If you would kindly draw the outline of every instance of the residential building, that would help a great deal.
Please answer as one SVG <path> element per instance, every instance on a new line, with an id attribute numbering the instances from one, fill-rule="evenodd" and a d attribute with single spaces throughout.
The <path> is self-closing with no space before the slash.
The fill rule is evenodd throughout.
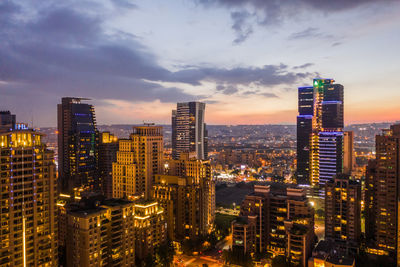
<path id="1" fill-rule="evenodd" d="M 118 138 L 114 135 L 108 132 L 100 132 L 99 155 L 98 165 L 99 175 L 99 182 L 102 189 L 103 194 L 108 198 L 113 198 L 112 181 L 112 164 L 117 161 L 118 142 Z"/>
<path id="2" fill-rule="evenodd" d="M 301 264 L 305 265 L 314 245 L 315 238 L 314 229 L 314 210 L 306 196 L 305 189 L 283 184 L 272 183 L 267 185 L 255 185 L 253 193 L 247 196 L 242 203 L 240 211 L 240 216 L 246 218 L 251 218 L 251 223 L 255 225 L 255 234 L 249 237 L 254 238 L 255 244 L 254 251 L 260 253 L 264 253 L 268 252 L 276 256 L 280 255 L 285 257 L 293 264 Z M 232 227 L 234 232 L 239 233 L 233 236 L 233 244 L 244 244 L 243 226 L 250 227 L 249 223 L 241 223 L 233 222 Z"/>
<path id="3" fill-rule="evenodd" d="M 7 112 L 6 117 L 12 118 L 8 123 L 7 130 L 0 132 L 0 185 L 1 189 L 0 200 L 0 216 L 1 220 L 0 231 L 0 266 L 58 266 L 58 252 L 57 237 L 58 233 L 56 208 L 56 194 L 57 190 L 56 169 L 53 152 L 47 149 L 42 140 L 43 135 L 20 123 L 13 128 L 15 117 Z"/>
<path id="4" fill-rule="evenodd" d="M 390 129 L 383 130 L 381 135 L 376 135 L 376 159 L 368 163 L 365 185 L 366 184 L 365 200 L 366 214 L 366 230 L 365 228 L 368 251 L 373 254 L 384 255 L 388 255 L 393 259 L 397 258 L 399 251 L 398 247 L 399 235 L 399 221 L 398 217 L 399 211 L 399 189 L 400 185 L 399 181 L 400 175 L 400 124 L 390 126 Z"/>
<path id="5" fill-rule="evenodd" d="M 155 175 L 163 173 L 163 142 L 162 127 L 148 124 L 144 126 L 133 127 L 133 132 L 129 139 L 123 139 L 119 140 L 119 149 L 117 153 L 117 162 L 113 163 L 113 198 L 126 198 L 131 199 L 138 195 L 142 195 L 148 200 L 151 196 L 152 187 L 155 181 Z"/>
<path id="6" fill-rule="evenodd" d="M 209 234 L 214 224 L 215 208 L 215 182 L 212 176 L 212 169 L 209 161 L 204 161 L 193 158 L 189 158 L 184 152 L 179 160 L 171 160 L 168 162 L 167 175 L 156 175 L 156 182 L 153 188 L 154 192 L 154 198 L 162 205 L 166 212 L 165 214 L 168 225 L 168 235 L 171 240 L 180 240 L 189 239 L 193 240 L 197 238 L 201 235 Z"/>
<path id="7" fill-rule="evenodd" d="M 327 182 L 325 189 L 325 239 L 329 239 L 342 246 L 347 249 L 351 249 L 358 251 L 361 240 L 361 184 L 346 174 L 340 174 L 335 176 L 333 180 Z"/>
<path id="8" fill-rule="evenodd" d="M 158 202 L 154 201 L 144 200 L 138 200 L 135 204 L 134 208 L 135 210 L 134 222 L 135 232 L 135 240 L 136 256 L 139 260 L 143 260 L 149 255 L 154 254 L 155 248 L 162 245 L 166 243 L 167 239 L 167 225 L 165 220 L 164 211 Z"/>
<path id="9" fill-rule="evenodd" d="M 71 205 L 67 213 L 67 230 L 68 232 L 66 245 L 67 249 L 67 266 L 135 266 L 135 232 L 134 228 L 135 218 L 135 212 L 134 203 L 130 201 L 119 199 L 107 199 L 109 200 L 97 201 L 89 200 L 85 203 L 81 203 L 77 205 Z"/>

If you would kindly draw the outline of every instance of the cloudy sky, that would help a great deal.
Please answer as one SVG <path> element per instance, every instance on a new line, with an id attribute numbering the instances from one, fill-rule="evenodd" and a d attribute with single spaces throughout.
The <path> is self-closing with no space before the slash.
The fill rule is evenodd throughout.
<path id="1" fill-rule="evenodd" d="M 169 123 L 171 110 L 178 101 L 199 100 L 207 103 L 206 121 L 210 124 L 249 124 L 294 123 L 297 105 L 297 87 L 310 84 L 315 77 L 333 78 L 345 86 L 345 123 L 400 120 L 400 1 L 396 0 L 281 0 L 45 0 L 0 0 L 0 109 L 8 109 L 17 115 L 19 121 L 34 122 L 34 126 L 56 126 L 56 106 L 62 96 L 89 97 L 96 106 L 98 124 L 152 122 Z"/>

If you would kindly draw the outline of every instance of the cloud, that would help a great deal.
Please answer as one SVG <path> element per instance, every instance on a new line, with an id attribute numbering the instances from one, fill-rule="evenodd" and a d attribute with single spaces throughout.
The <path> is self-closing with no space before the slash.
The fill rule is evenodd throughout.
<path id="1" fill-rule="evenodd" d="M 332 44 L 332 47 L 334 47 L 338 46 L 342 44 L 341 42 L 336 42 Z"/>
<path id="2" fill-rule="evenodd" d="M 236 34 L 236 39 L 232 42 L 235 44 L 239 44 L 243 42 L 253 33 L 253 29 L 251 24 L 248 21 L 251 16 L 252 16 L 249 12 L 245 11 L 240 11 L 242 12 L 231 12 L 231 18 L 233 21 L 232 29 L 234 30 Z"/>
<path id="3" fill-rule="evenodd" d="M 302 31 L 291 34 L 289 37 L 290 40 L 306 39 L 313 38 L 323 38 L 321 39 L 333 38 L 333 35 L 329 34 L 325 34 L 320 32 L 318 28 L 310 27 Z"/>
<path id="4" fill-rule="evenodd" d="M 314 66 L 314 63 L 306 63 L 298 66 L 294 66 L 293 69 L 304 69 L 309 67 Z"/>
<path id="5" fill-rule="evenodd" d="M 291 1 L 269 0 L 192 0 L 197 3 L 206 7 L 221 7 L 229 9 L 231 11 L 232 24 L 232 28 L 237 35 L 238 44 L 245 41 L 249 34 L 253 33 L 253 27 L 249 23 L 246 17 L 242 17 L 246 14 L 254 14 L 256 23 L 260 26 L 274 26 L 288 20 L 295 20 L 305 13 L 309 15 L 310 13 L 317 12 L 325 14 L 334 13 L 353 9 L 364 6 L 385 5 L 389 3 L 395 3 L 399 0 L 384 0 L 380 1 L 372 0 L 337 0 L 333 1 L 323 0 L 303 0 Z M 243 29 L 250 29 L 251 31 L 247 36 L 246 33 Z M 242 15 L 238 18 L 232 15 L 233 13 Z M 237 29 L 242 29 L 239 34 Z"/>
<path id="6" fill-rule="evenodd" d="M 237 87 L 232 85 L 226 85 L 228 86 L 222 85 L 217 85 L 216 89 L 217 91 L 226 95 L 231 95 L 237 93 L 239 91 Z"/>
<path id="7" fill-rule="evenodd" d="M 41 115 L 46 120 L 54 120 L 56 105 L 62 96 L 79 96 L 93 98 L 97 101 L 108 100 L 119 100 L 135 102 L 157 101 L 168 103 L 198 99 L 206 101 L 208 97 L 201 92 L 203 82 L 211 82 L 224 87 L 219 87 L 222 94 L 229 95 L 240 93 L 239 86 L 271 87 L 278 85 L 290 85 L 315 77 L 313 72 L 296 71 L 285 65 L 265 65 L 260 67 L 242 66 L 231 68 L 222 68 L 214 66 L 200 66 L 192 65 L 182 66 L 178 71 L 171 71 L 158 63 L 158 58 L 142 44 L 135 35 L 107 28 L 107 19 L 114 8 L 115 0 L 110 5 L 94 4 L 90 1 L 79 1 L 79 6 L 75 0 L 59 1 L 54 0 L 41 5 L 33 5 L 31 1 L 21 2 L 5 1 L 0 3 L 0 38 L 0 92 L 5 98 L 6 108 L 14 109 L 15 103 L 22 103 L 26 106 L 34 106 L 43 111 Z M 250 14 L 237 14 L 237 31 L 245 33 L 248 28 L 241 28 L 242 20 L 247 20 Z M 185 85 L 194 86 L 198 91 L 185 92 Z M 175 86 L 164 86 L 163 84 L 173 83 Z M 26 110 L 27 115 L 32 111 Z M 117 1 L 120 6 L 122 1 Z"/>

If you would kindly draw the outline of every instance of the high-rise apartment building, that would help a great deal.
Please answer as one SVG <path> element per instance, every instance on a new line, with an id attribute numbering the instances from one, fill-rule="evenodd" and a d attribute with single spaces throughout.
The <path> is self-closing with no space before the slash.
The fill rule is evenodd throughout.
<path id="1" fill-rule="evenodd" d="M 349 175 L 339 174 L 334 179 L 327 182 L 325 186 L 325 239 L 329 239 L 333 241 L 344 248 L 357 250 L 359 248 L 361 239 L 361 187 L 360 183 L 351 178 Z"/>
<path id="2" fill-rule="evenodd" d="M 398 244 L 400 231 L 399 222 L 399 213 L 400 161 L 400 124 L 390 126 L 391 129 L 383 130 L 382 134 L 376 136 L 376 159 L 368 163 L 365 185 L 366 184 L 365 200 L 366 220 L 366 236 L 368 251 L 371 253 L 383 255 L 390 255 L 393 259 L 398 256 L 399 248 Z"/>
<path id="3" fill-rule="evenodd" d="M 73 193 L 74 189 L 88 190 L 99 189 L 98 174 L 98 131 L 97 131 L 94 107 L 81 101 L 88 99 L 66 97 L 62 99 L 62 103 L 58 105 L 58 152 L 59 162 L 58 166 L 60 191 L 64 193 Z"/>
<path id="4" fill-rule="evenodd" d="M 113 193 L 112 186 L 112 164 L 117 161 L 118 142 L 118 138 L 114 135 L 108 132 L 103 132 L 100 134 L 99 153 L 98 151 L 99 158 L 98 162 L 99 166 L 98 165 L 99 175 L 99 182 L 101 186 L 103 194 L 108 198 L 112 198 Z"/>
<path id="5" fill-rule="evenodd" d="M 134 228 L 135 220 L 135 210 L 133 202 L 120 199 L 109 199 L 102 201 L 94 201 L 83 204 L 70 206 L 67 215 L 67 230 L 68 232 L 66 245 L 67 249 L 67 266 L 135 266 L 135 232 Z"/>
<path id="6" fill-rule="evenodd" d="M 215 182 L 212 177 L 212 172 L 210 163 L 206 161 L 197 160 L 193 158 L 184 157 L 185 154 L 181 154 L 181 160 L 172 160 L 168 163 L 169 167 L 167 171 L 168 175 L 156 175 L 156 183 L 154 186 L 154 198 L 164 207 L 168 226 L 168 235 L 171 240 L 180 240 L 189 239 L 193 240 L 210 232 L 214 223 L 215 205 Z"/>
<path id="7" fill-rule="evenodd" d="M 344 132 L 343 141 L 343 173 L 351 175 L 353 170 L 354 170 L 356 162 L 355 161 L 354 140 L 354 133 L 351 131 L 346 131 Z"/>
<path id="8" fill-rule="evenodd" d="M 243 246 L 247 239 L 241 233 L 245 230 L 249 232 L 256 231 L 250 237 L 254 238 L 255 248 L 245 246 L 261 253 L 269 252 L 275 255 L 280 255 L 285 256 L 292 264 L 306 266 L 306 261 L 311 254 L 314 243 L 315 236 L 314 231 L 314 210 L 306 196 L 304 189 L 296 187 L 279 184 L 273 184 L 265 186 L 255 185 L 253 193 L 247 196 L 242 203 L 240 211 L 241 218 L 248 218 L 247 222 L 243 223 L 243 219 L 233 222 L 232 226 L 233 230 L 233 245 Z"/>
<path id="9" fill-rule="evenodd" d="M 186 153 L 195 154 L 197 159 L 205 160 L 208 156 L 208 147 L 206 124 L 204 123 L 205 111 L 205 103 L 197 102 L 186 102 L 184 103 L 177 103 L 177 109 L 172 111 L 172 157 L 175 159 L 179 159 L 181 152 Z"/>
<path id="10" fill-rule="evenodd" d="M 46 145 L 42 141 L 42 135 L 34 130 L 27 129 L 26 125 L 19 124 L 16 128 L 0 133 L 0 185 L 1 189 L 0 198 L 0 216 L 1 220 L 0 231 L 0 266 L 58 266 L 58 258 L 56 212 L 55 208 L 57 184 L 56 177 L 56 170 L 53 152 L 46 149 Z M 13 120 L 13 124 L 16 118 L 13 116 Z"/>
<path id="11" fill-rule="evenodd" d="M 117 162 L 113 163 L 113 198 L 122 198 L 124 197 L 131 198 L 138 195 L 144 195 L 147 200 L 151 195 L 152 187 L 155 181 L 155 175 L 163 172 L 163 135 L 161 126 L 146 125 L 144 126 L 133 127 L 133 132 L 130 137 L 130 139 L 121 139 L 119 142 L 119 150 L 117 153 Z"/>
<path id="12" fill-rule="evenodd" d="M 154 201 L 145 200 L 141 199 L 136 202 L 134 207 L 135 209 L 134 225 L 135 229 L 135 243 L 136 257 L 140 260 L 144 260 L 149 255 L 154 254 L 155 248 L 162 245 L 166 243 L 167 239 L 167 225 L 165 219 L 164 211 L 158 202 Z"/>
<path id="13" fill-rule="evenodd" d="M 343 129 L 344 125 L 343 116 L 343 105 L 344 101 L 343 92 L 343 86 L 339 84 L 334 84 L 334 80 L 330 79 L 314 79 L 313 83 L 313 87 L 299 87 L 299 114 L 297 118 L 297 157 L 298 171 L 297 184 L 309 184 L 314 187 L 324 188 L 325 183 L 333 178 L 333 176 L 343 171 Z"/>

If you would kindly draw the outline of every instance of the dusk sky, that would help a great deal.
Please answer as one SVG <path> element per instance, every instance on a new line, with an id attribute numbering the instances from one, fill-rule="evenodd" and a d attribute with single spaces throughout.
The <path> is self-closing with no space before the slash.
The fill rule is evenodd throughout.
<path id="1" fill-rule="evenodd" d="M 202 101 L 207 103 L 206 120 L 207 124 L 262 124 L 295 123 L 297 111 L 297 86 L 312 85 L 313 77 L 332 78 L 345 87 L 345 124 L 360 122 L 393 121 L 400 120 L 400 1 L 396 0 L 200 0 L 144 0 L 140 1 L 120 0 L 34 0 L 18 1 L 0 0 L 0 109 L 17 114 L 17 120 L 40 126 L 56 126 L 56 106 L 63 96 L 88 97 L 95 106 L 98 124 L 139 123 L 143 122 L 170 123 L 171 111 L 178 101 Z"/>

